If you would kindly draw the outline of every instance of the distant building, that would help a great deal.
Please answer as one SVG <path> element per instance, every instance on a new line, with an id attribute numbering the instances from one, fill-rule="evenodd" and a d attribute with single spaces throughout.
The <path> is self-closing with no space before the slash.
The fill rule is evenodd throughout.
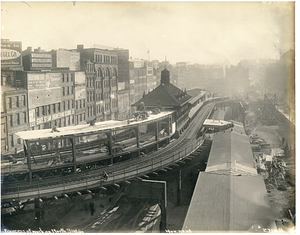
<path id="1" fill-rule="evenodd" d="M 119 120 L 123 120 L 127 119 L 131 117 L 130 95 L 130 85 L 131 87 L 130 78 L 130 67 L 129 54 L 129 50 L 127 49 L 122 49 L 118 48 L 114 50 L 117 52 L 118 60 L 118 114 L 117 119 Z"/>
<path id="2" fill-rule="evenodd" d="M 24 70 L 27 71 L 33 71 L 50 70 L 53 68 L 52 59 L 52 52 L 47 52 L 41 49 L 40 47 L 32 51 L 32 47 L 28 47 L 27 49 L 23 51 L 22 55 L 23 59 Z"/>
<path id="3" fill-rule="evenodd" d="M 226 68 L 226 82 L 229 86 L 231 91 L 232 90 L 235 89 L 239 91 L 243 91 L 244 90 L 250 86 L 249 73 L 249 68 L 245 67 L 240 63 L 236 66 L 231 66 L 230 68 Z"/>
<path id="4" fill-rule="evenodd" d="M 21 130 L 28 130 L 27 91 L 22 87 L 22 81 L 17 78 L 17 73 L 23 70 L 22 49 L 22 42 L 18 41 L 11 41 L 7 39 L 1 39 L 1 154 L 14 153 L 22 147 L 21 140 L 16 137 L 15 133 Z"/>
<path id="5" fill-rule="evenodd" d="M 80 68 L 86 72 L 86 77 L 87 115 L 87 121 L 89 122 L 95 120 L 100 121 L 113 120 L 117 118 L 118 104 L 117 88 L 118 82 L 118 61 L 117 52 L 113 50 L 102 49 L 96 48 L 90 48 L 84 49 L 83 45 L 77 45 L 77 51 L 80 52 Z"/>
<path id="6" fill-rule="evenodd" d="M 173 110 L 174 112 L 172 118 L 176 127 L 175 129 L 180 133 L 186 126 L 189 119 L 188 115 L 188 111 L 190 107 L 188 101 L 192 98 L 187 92 L 180 89 L 170 83 L 170 74 L 168 70 L 164 69 L 161 73 L 161 81 L 159 86 L 158 86 L 152 91 L 145 95 L 138 101 L 132 105 L 136 107 L 143 103 L 144 108 L 147 110 L 151 110 L 157 108 L 164 110 Z"/>

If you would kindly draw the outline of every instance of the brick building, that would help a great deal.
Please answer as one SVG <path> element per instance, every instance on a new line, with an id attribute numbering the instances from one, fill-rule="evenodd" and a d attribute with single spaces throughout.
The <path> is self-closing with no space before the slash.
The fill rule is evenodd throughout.
<path id="1" fill-rule="evenodd" d="M 89 122 L 93 120 L 100 121 L 112 120 L 117 118 L 118 102 L 117 92 L 118 76 L 118 65 L 117 52 L 112 50 L 103 49 L 95 48 L 90 48 L 84 49 L 83 45 L 77 45 L 77 51 L 80 52 L 80 68 L 86 72 L 86 95 L 87 99 L 86 106 L 87 106 L 86 119 Z"/>

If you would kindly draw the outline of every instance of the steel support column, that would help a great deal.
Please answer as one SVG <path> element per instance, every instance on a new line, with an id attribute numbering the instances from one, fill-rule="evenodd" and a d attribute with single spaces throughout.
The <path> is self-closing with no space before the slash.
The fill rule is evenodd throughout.
<path id="1" fill-rule="evenodd" d="M 181 206 L 181 185 L 182 187 L 181 182 L 181 176 L 182 178 L 181 173 L 181 166 L 179 163 L 178 176 L 178 180 L 177 195 L 177 206 Z"/>
<path id="2" fill-rule="evenodd" d="M 72 142 L 72 147 L 73 163 L 73 173 L 76 173 L 76 167 L 77 169 L 76 164 L 76 153 L 75 155 L 76 151 L 76 144 L 75 137 L 73 134 L 72 139 L 69 140 Z"/>
<path id="3" fill-rule="evenodd" d="M 138 156 L 140 156 L 140 148 L 139 150 L 140 146 L 140 128 L 138 124 L 135 131 L 136 131 L 137 148 L 138 150 Z"/>
<path id="4" fill-rule="evenodd" d="M 30 144 L 28 140 L 26 140 L 27 150 L 27 159 L 29 174 L 29 182 L 33 181 L 32 180 L 32 175 L 31 160 L 31 149 Z"/>
<path id="5" fill-rule="evenodd" d="M 111 155 L 111 164 L 113 164 L 113 142 L 112 135 L 112 131 L 110 131 L 109 134 L 109 144 L 108 142 L 109 147 L 109 151 Z"/>
<path id="6" fill-rule="evenodd" d="M 156 150 L 158 150 L 159 146 L 158 141 L 159 137 L 158 139 L 159 135 L 158 124 L 158 121 L 156 121 L 155 124 L 155 132 L 156 146 Z"/>

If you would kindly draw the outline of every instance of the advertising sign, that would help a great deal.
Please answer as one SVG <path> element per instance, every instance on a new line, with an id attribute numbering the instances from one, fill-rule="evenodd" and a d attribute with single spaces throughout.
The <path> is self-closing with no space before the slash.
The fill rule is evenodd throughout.
<path id="1" fill-rule="evenodd" d="M 1 66 L 4 67 L 21 67 L 22 65 L 22 42 L 16 42 L 7 40 L 1 40 Z"/>
<path id="2" fill-rule="evenodd" d="M 125 82 L 118 82 L 118 90 L 124 90 L 125 88 Z"/>
<path id="3" fill-rule="evenodd" d="M 56 53 L 56 60 L 57 68 L 69 68 L 69 70 L 73 71 L 80 70 L 80 53 L 78 52 L 74 52 L 62 50 L 58 50 Z"/>
<path id="4" fill-rule="evenodd" d="M 75 77 L 75 84 L 78 85 L 85 85 L 85 72 L 76 72 L 74 73 Z"/>
<path id="5" fill-rule="evenodd" d="M 61 83 L 62 75 L 61 73 L 46 73 L 45 80 L 45 86 L 46 88 L 61 87 Z"/>
<path id="6" fill-rule="evenodd" d="M 61 87 L 61 77 L 62 77 L 61 73 L 29 73 L 27 74 L 28 84 L 28 90 L 41 89 L 52 88 L 57 87 Z"/>
<path id="7" fill-rule="evenodd" d="M 34 90 L 28 91 L 28 107 L 30 108 L 34 108 L 39 106 L 51 104 L 56 103 L 61 100 L 61 89 L 60 87 L 58 88 L 50 88 L 46 89 Z"/>
<path id="8" fill-rule="evenodd" d="M 73 71 L 80 70 L 80 53 L 78 52 L 70 52 L 70 63 L 69 70 Z"/>
<path id="9" fill-rule="evenodd" d="M 86 97 L 86 87 L 84 86 L 76 86 L 75 89 L 75 100 L 85 99 Z"/>

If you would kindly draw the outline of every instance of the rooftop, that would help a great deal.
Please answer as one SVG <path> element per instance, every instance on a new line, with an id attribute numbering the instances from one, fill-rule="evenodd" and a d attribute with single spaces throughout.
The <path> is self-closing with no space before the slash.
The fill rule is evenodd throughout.
<path id="1" fill-rule="evenodd" d="M 41 138 L 52 138 L 65 136 L 69 135 L 80 134 L 84 134 L 102 131 L 107 131 L 113 129 L 119 129 L 149 122 L 166 117 L 173 112 L 162 112 L 158 114 L 150 114 L 147 120 L 136 121 L 133 118 L 129 124 L 127 124 L 127 120 L 123 121 L 112 120 L 103 122 L 96 122 L 95 125 L 84 124 L 80 125 L 64 127 L 58 127 L 59 132 L 51 132 L 51 129 L 34 130 L 28 131 L 23 131 L 16 133 L 19 137 L 25 140 L 30 140 Z"/>

